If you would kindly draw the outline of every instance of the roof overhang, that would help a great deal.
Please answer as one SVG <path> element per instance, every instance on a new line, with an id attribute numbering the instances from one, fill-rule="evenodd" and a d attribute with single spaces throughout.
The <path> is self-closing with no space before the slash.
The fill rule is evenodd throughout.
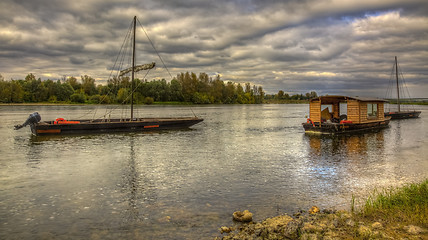
<path id="1" fill-rule="evenodd" d="M 377 98 L 361 97 L 356 96 L 356 97 L 343 96 L 337 95 L 324 95 L 326 96 L 322 96 L 315 98 L 311 99 L 310 102 L 319 101 L 321 101 L 321 104 L 335 104 L 339 103 L 346 102 L 349 100 L 354 100 L 362 102 L 387 102 L 387 100 Z"/>

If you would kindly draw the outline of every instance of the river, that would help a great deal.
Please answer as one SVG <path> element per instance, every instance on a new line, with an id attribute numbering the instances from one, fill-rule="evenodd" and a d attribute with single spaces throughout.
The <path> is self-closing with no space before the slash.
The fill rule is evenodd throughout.
<path id="1" fill-rule="evenodd" d="M 44 120 L 52 120 L 58 117 L 69 119 L 81 117 L 86 118 L 104 113 L 113 106 L 0 106 L 0 239 L 211 239 L 219 235 L 218 227 L 232 225 L 232 215 L 234 211 L 247 209 L 253 213 L 255 221 L 283 213 L 291 214 L 301 209 L 309 209 L 313 204 L 323 208 L 348 209 L 353 196 L 365 196 L 374 189 L 423 180 L 428 177 L 428 106 L 422 106 L 421 118 L 415 119 L 392 121 L 389 128 L 377 132 L 343 137 L 318 137 L 305 135 L 301 125 L 308 113 L 308 105 L 235 105 L 179 106 L 137 106 L 136 116 L 198 116 L 204 118 L 203 122 L 187 130 L 144 133 L 129 133 L 51 137 L 36 137 L 31 135 L 29 127 L 14 131 L 12 126 L 24 122 L 30 113 L 38 111 Z M 127 110 L 116 110 L 111 117 L 129 114 Z"/>

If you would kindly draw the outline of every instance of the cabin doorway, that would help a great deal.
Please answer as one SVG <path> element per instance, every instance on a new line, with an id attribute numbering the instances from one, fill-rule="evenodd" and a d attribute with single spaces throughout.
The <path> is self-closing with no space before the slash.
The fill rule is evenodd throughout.
<path id="1" fill-rule="evenodd" d="M 332 104 L 325 104 L 321 105 L 321 121 L 324 122 L 339 122 L 342 120 L 347 120 L 347 107 L 348 107 L 347 103 L 339 103 L 334 105 Z"/>
<path id="2" fill-rule="evenodd" d="M 347 120 L 348 110 L 348 104 L 346 103 L 340 103 L 339 106 L 340 111 L 339 116 L 340 116 L 340 120 Z"/>

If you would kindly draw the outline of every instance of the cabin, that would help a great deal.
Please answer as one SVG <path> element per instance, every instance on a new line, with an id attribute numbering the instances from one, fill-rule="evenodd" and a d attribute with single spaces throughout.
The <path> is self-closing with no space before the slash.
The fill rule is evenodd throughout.
<path id="1" fill-rule="evenodd" d="M 360 97 L 354 97 L 331 95 L 327 95 L 311 99 L 309 105 L 309 116 L 307 123 L 303 123 L 305 131 L 334 132 L 339 132 L 356 131 L 388 126 L 389 122 L 389 118 L 385 118 L 384 113 L 384 104 L 386 100 L 374 98 Z"/>

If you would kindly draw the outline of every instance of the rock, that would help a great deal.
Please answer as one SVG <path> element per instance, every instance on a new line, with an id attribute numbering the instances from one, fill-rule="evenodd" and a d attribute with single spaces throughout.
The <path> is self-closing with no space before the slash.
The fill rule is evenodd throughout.
<path id="1" fill-rule="evenodd" d="M 358 229 L 357 231 L 358 235 L 365 239 L 370 237 L 372 233 L 370 229 L 367 227 L 363 225 L 361 225 Z"/>
<path id="2" fill-rule="evenodd" d="M 403 228 L 410 234 L 415 235 L 420 234 L 426 232 L 425 230 L 420 227 L 412 225 L 410 225 Z"/>
<path id="3" fill-rule="evenodd" d="M 351 219 L 347 219 L 346 221 L 346 225 L 353 227 L 355 225 L 355 221 Z"/>
<path id="4" fill-rule="evenodd" d="M 382 229 L 383 227 L 383 225 L 379 222 L 375 222 L 371 225 L 372 229 Z"/>
<path id="5" fill-rule="evenodd" d="M 316 206 L 315 206 L 311 207 L 311 209 L 309 211 L 310 214 L 315 214 L 320 212 L 320 209 Z"/>
<path id="6" fill-rule="evenodd" d="M 234 212 L 233 215 L 233 220 L 240 222 L 251 222 L 252 220 L 252 213 L 247 210 L 242 211 L 244 212 L 238 211 Z"/>
<path id="7" fill-rule="evenodd" d="M 300 239 L 303 240 L 317 240 L 319 239 L 317 234 L 311 233 L 305 233 L 301 235 Z"/>
<path id="8" fill-rule="evenodd" d="M 322 212 L 326 214 L 334 214 L 336 211 L 332 209 L 323 209 L 323 211 Z"/>
<path id="9" fill-rule="evenodd" d="M 219 229 L 222 234 L 225 233 L 229 233 L 234 230 L 233 229 L 232 227 L 228 227 L 224 226 Z"/>
<path id="10" fill-rule="evenodd" d="M 284 236 L 285 236 L 291 239 L 297 239 L 299 234 L 299 228 L 301 227 L 302 223 L 301 221 L 297 220 L 293 220 L 288 222 L 284 229 Z"/>

